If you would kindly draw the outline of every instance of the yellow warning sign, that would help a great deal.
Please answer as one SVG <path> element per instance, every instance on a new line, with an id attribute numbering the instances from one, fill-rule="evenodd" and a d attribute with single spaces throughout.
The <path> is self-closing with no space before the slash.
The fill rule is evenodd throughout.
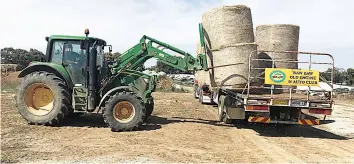
<path id="1" fill-rule="evenodd" d="M 265 84 L 283 85 L 300 86 L 318 86 L 319 84 L 319 73 L 318 71 L 310 70 L 290 69 L 267 68 L 266 68 L 265 71 Z"/>

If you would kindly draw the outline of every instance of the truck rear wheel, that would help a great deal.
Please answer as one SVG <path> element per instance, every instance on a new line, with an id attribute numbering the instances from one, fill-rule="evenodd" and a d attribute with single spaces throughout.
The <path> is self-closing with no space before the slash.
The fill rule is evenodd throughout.
<path id="1" fill-rule="evenodd" d="M 194 90 L 194 98 L 197 99 L 198 99 L 198 89 L 196 87 Z"/>
<path id="2" fill-rule="evenodd" d="M 219 121 L 224 122 L 226 124 L 230 124 L 232 123 L 232 119 L 228 119 L 225 111 L 226 106 L 225 105 L 225 96 L 223 95 L 222 94 L 219 98 L 218 107 L 218 111 Z"/>
<path id="3" fill-rule="evenodd" d="M 204 99 L 203 95 L 203 91 L 204 90 L 200 89 L 199 96 L 199 101 L 201 104 L 205 104 L 204 101 L 204 100 L 203 97 Z"/>
<path id="4" fill-rule="evenodd" d="M 144 104 L 142 100 L 132 92 L 127 92 L 123 91 L 116 94 L 110 97 L 110 98 L 106 103 L 103 114 L 104 118 L 104 120 L 109 127 L 110 127 L 112 131 L 116 132 L 121 131 L 130 131 L 134 130 L 139 129 L 142 124 L 145 117 L 146 110 Z"/>
<path id="5" fill-rule="evenodd" d="M 27 122 L 31 124 L 48 125 L 57 125 L 61 123 L 64 119 L 68 112 L 68 108 L 70 104 L 70 95 L 68 91 L 65 83 L 58 77 L 52 74 L 45 72 L 35 72 L 28 75 L 23 78 L 17 89 L 16 98 L 16 103 L 17 109 L 20 114 Z"/>

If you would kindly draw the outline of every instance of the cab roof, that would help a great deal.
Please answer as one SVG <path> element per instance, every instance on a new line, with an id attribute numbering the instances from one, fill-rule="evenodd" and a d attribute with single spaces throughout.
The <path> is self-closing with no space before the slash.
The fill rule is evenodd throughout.
<path id="1" fill-rule="evenodd" d="M 87 38 L 84 36 L 78 36 L 62 35 L 52 35 L 48 38 L 51 40 L 84 40 Z M 102 39 L 94 37 L 89 37 L 90 42 L 91 41 L 98 40 L 98 41 L 103 43 L 103 45 L 106 45 L 106 41 Z"/>

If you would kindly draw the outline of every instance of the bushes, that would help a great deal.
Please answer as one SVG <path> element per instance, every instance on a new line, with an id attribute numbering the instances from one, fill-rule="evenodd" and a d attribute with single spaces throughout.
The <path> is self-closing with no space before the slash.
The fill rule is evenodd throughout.
<path id="1" fill-rule="evenodd" d="M 45 56 L 44 55 L 41 51 L 34 49 L 31 48 L 30 51 L 29 51 L 22 49 L 15 49 L 11 47 L 8 47 L 1 49 L 1 64 L 16 64 L 18 65 L 16 69 L 16 71 L 22 70 L 23 69 L 28 66 L 30 62 L 35 61 L 40 61 L 41 58 Z"/>
<path id="2" fill-rule="evenodd" d="M 179 85 L 175 85 L 172 79 L 165 76 L 161 76 L 163 77 L 160 77 L 157 83 L 157 85 L 156 90 L 162 92 L 187 92 L 189 91 L 185 89 Z"/>

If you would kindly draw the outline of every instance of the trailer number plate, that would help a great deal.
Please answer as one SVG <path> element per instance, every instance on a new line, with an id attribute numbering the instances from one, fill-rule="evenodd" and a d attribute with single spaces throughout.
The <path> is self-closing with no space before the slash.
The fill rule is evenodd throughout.
<path id="1" fill-rule="evenodd" d="M 292 101 L 291 104 L 291 106 L 296 107 L 305 107 L 307 103 L 305 102 L 307 101 Z"/>
<path id="2" fill-rule="evenodd" d="M 273 103 L 271 104 L 276 105 L 286 105 L 287 107 L 288 103 L 288 100 L 273 100 Z"/>

